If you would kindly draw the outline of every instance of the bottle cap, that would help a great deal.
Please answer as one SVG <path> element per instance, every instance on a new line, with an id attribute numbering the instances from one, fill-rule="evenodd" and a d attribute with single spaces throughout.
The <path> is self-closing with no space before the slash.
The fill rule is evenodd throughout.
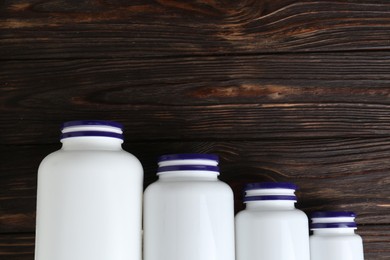
<path id="1" fill-rule="evenodd" d="M 167 166 L 159 167 L 158 169 L 158 173 L 174 171 L 209 171 L 219 173 L 219 167 L 217 166 L 199 165 L 176 165 L 174 166 Z"/>
<path id="2" fill-rule="evenodd" d="M 68 127 L 81 126 L 109 126 L 121 129 L 121 130 L 123 129 L 123 125 L 120 123 L 112 121 L 96 120 L 79 120 L 75 121 L 70 121 L 63 123 L 61 130 Z"/>
<path id="3" fill-rule="evenodd" d="M 355 220 L 356 215 L 354 212 L 346 211 L 323 211 L 321 212 L 315 212 L 311 214 L 311 219 L 312 223 L 310 225 L 310 229 L 313 230 L 319 229 L 338 228 L 351 228 L 356 229 L 357 227 Z"/>
<path id="4" fill-rule="evenodd" d="M 355 218 L 356 216 L 357 215 L 353 212 L 347 211 L 322 211 L 320 212 L 314 212 L 310 215 L 312 219 L 315 218 L 333 218 L 346 217 L 350 217 Z"/>
<path id="5" fill-rule="evenodd" d="M 167 155 L 159 156 L 158 163 L 159 167 L 157 173 L 158 175 L 163 173 L 177 171 L 185 171 L 208 172 L 214 172 L 219 174 L 218 160 L 218 156 L 213 154 L 171 154 Z"/>
<path id="6" fill-rule="evenodd" d="M 159 157 L 158 162 L 170 161 L 175 160 L 210 160 L 214 161 L 219 162 L 219 159 L 217 155 L 211 154 L 170 154 L 166 155 L 163 155 Z"/>
<path id="7" fill-rule="evenodd" d="M 245 191 L 259 189 L 286 189 L 297 190 L 298 188 L 295 184 L 291 183 L 283 182 L 262 182 L 258 183 L 249 183 L 245 185 L 244 190 Z"/>
<path id="8" fill-rule="evenodd" d="M 297 199 L 295 191 L 298 187 L 294 184 L 290 183 L 278 182 L 263 182 L 259 183 L 249 183 L 245 185 L 244 190 L 245 192 L 244 203 L 252 201 L 264 201 L 273 200 L 296 201 Z"/>
<path id="9" fill-rule="evenodd" d="M 119 123 L 111 121 L 93 120 L 81 120 L 77 121 L 71 121 L 63 123 L 61 130 L 62 134 L 61 135 L 61 139 L 64 139 L 74 137 L 110 137 L 119 139 L 123 140 L 123 125 Z"/>

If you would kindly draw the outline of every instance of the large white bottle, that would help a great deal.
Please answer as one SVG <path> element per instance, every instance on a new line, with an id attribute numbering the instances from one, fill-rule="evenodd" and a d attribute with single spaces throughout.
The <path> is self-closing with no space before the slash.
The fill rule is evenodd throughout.
<path id="1" fill-rule="evenodd" d="M 217 156 L 205 154 L 180 154 L 176 155 L 166 155 L 159 158 L 158 181 L 150 185 L 144 193 L 144 260 L 234 260 L 234 204 L 232 190 L 228 185 L 218 180 L 219 171 Z"/>
<path id="2" fill-rule="evenodd" d="M 312 219 L 311 228 L 313 234 L 310 239 L 311 260 L 363 260 L 364 258 L 362 238 L 357 234 L 354 233 L 357 226 L 354 220 L 356 216 L 353 212 L 334 212 L 330 211 L 328 212 L 316 212 L 312 214 L 311 219 Z"/>
<path id="3" fill-rule="evenodd" d="M 295 192 L 296 186 L 289 183 L 253 183 L 245 185 L 245 195 L 244 202 L 247 208 L 236 215 L 236 248 L 237 256 L 236 260 L 310 260 L 309 245 L 309 239 L 308 220 L 306 214 L 295 208 L 294 204 L 296 200 Z"/>
<path id="4" fill-rule="evenodd" d="M 64 124 L 61 138 L 62 148 L 46 157 L 41 163 L 38 172 L 37 214 L 35 260 L 141 260 L 141 226 L 143 171 L 141 164 L 134 156 L 122 150 L 122 127 L 119 123 L 104 121 L 72 121 Z"/>

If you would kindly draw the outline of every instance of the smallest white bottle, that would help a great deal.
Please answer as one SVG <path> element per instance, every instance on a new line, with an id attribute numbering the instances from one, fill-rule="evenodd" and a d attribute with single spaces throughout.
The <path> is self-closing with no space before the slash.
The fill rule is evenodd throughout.
<path id="1" fill-rule="evenodd" d="M 316 212 L 312 214 L 311 219 L 312 220 L 311 227 L 313 234 L 310 239 L 311 260 L 363 260 L 364 258 L 362 238 L 354 232 L 357 228 L 355 221 L 356 214 L 352 212 L 337 212 L 329 211 L 327 212 Z"/>

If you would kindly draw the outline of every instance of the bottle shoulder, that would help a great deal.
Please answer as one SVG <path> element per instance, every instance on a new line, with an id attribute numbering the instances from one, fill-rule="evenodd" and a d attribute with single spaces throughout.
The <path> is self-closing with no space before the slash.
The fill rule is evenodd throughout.
<path id="1" fill-rule="evenodd" d="M 61 150 L 57 150 L 55 151 L 50 153 L 44 157 L 40 163 L 40 165 L 39 167 L 45 166 L 44 165 L 51 161 L 58 160 L 60 157 L 61 159 Z"/>
<path id="2" fill-rule="evenodd" d="M 69 169 L 72 167 L 86 167 L 89 165 L 95 168 L 99 166 L 108 167 L 108 165 L 125 168 L 130 167 L 139 171 L 143 171 L 141 163 L 135 156 L 123 150 L 117 150 L 113 151 L 109 150 L 95 150 L 91 151 L 77 150 L 66 150 L 60 149 L 47 155 L 41 162 L 39 166 L 39 171 L 49 168 L 64 168 Z"/>
<path id="3" fill-rule="evenodd" d="M 185 187 L 189 186 L 196 187 L 209 186 L 214 188 L 217 189 L 229 191 L 233 192 L 232 191 L 231 187 L 226 183 L 218 179 L 214 180 L 197 180 L 191 179 L 187 180 L 183 179 L 169 181 L 163 180 L 158 179 L 158 180 L 151 184 L 151 185 L 165 187 L 172 187 L 176 186 L 181 187 Z"/>
<path id="4" fill-rule="evenodd" d="M 189 193 L 195 193 L 200 192 L 203 194 L 216 193 L 223 194 L 227 194 L 233 198 L 233 192 L 229 185 L 219 180 L 215 181 L 165 181 L 157 180 L 148 186 L 145 190 L 145 194 L 146 196 L 150 195 L 154 195 L 158 196 L 160 194 L 180 193 L 184 194 Z"/>
<path id="5" fill-rule="evenodd" d="M 126 159 L 131 160 L 137 162 L 139 162 L 138 158 L 137 158 L 132 154 L 122 149 L 118 150 L 69 150 L 59 149 L 47 155 L 42 161 L 48 160 L 63 159 L 71 158 L 76 157 L 80 158 L 81 157 L 85 157 L 82 159 L 85 159 L 91 157 L 114 157 Z"/>
<path id="6" fill-rule="evenodd" d="M 274 227 L 276 226 L 280 228 L 286 227 L 292 225 L 296 228 L 300 230 L 304 230 L 308 233 L 309 227 L 308 219 L 306 215 L 297 214 L 293 210 L 283 211 L 259 211 L 243 210 L 236 214 L 235 218 L 235 222 L 238 228 L 243 228 L 246 230 L 251 230 L 257 228 L 263 229 L 267 227 Z"/>
<path id="7" fill-rule="evenodd" d="M 235 221 L 242 221 L 240 220 L 244 219 L 248 217 L 248 211 L 246 211 L 245 209 L 240 211 L 235 215 Z"/>
<path id="8" fill-rule="evenodd" d="M 358 234 L 354 233 L 346 234 L 339 233 L 329 234 L 315 234 L 315 233 L 310 236 L 310 240 L 314 242 L 315 241 L 341 241 L 339 242 L 345 241 L 349 241 L 358 243 L 362 243 L 363 242 L 362 237 Z"/>
<path id="9" fill-rule="evenodd" d="M 290 219 L 296 218 L 299 219 L 303 219 L 308 222 L 308 218 L 307 216 L 304 212 L 300 210 L 295 208 L 289 209 L 249 209 L 247 208 L 237 213 L 236 217 L 239 218 L 267 218 L 271 217 L 276 219 L 277 218 L 286 218 L 287 215 Z"/>

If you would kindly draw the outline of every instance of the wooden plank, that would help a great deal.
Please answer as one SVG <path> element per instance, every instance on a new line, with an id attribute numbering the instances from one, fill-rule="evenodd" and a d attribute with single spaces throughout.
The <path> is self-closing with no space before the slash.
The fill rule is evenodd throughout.
<path id="1" fill-rule="evenodd" d="M 389 246 L 390 240 L 390 225 L 383 226 L 385 225 L 378 225 L 376 226 L 358 226 L 357 233 L 362 236 L 363 240 L 365 258 L 366 260 L 371 259 L 381 259 L 385 260 L 390 258 L 390 250 Z"/>
<path id="2" fill-rule="evenodd" d="M 390 253 L 388 246 L 390 242 L 390 227 L 387 225 L 372 226 L 368 225 L 360 226 L 359 225 L 357 233 L 362 236 L 364 242 L 365 260 L 382 260 L 389 259 Z M 3 260 L 32 260 L 33 258 L 35 240 L 33 233 L 28 233 L 24 234 L 0 234 L 0 258 Z"/>
<path id="3" fill-rule="evenodd" d="M 347 53 L 303 54 L 230 57 L 174 58 L 163 60 L 156 59 L 108 60 L 39 60 L 2 62 L 0 72 L 0 124 L 0 143 L 55 143 L 58 136 L 58 129 L 61 122 L 75 119 L 98 118 L 122 121 L 127 128 L 127 140 L 161 140 L 228 139 L 310 137 L 389 136 L 390 130 L 389 100 L 390 92 L 390 52 L 371 53 Z"/>
<path id="4" fill-rule="evenodd" d="M 170 153 L 192 152 L 215 153 L 221 155 L 221 179 L 227 182 L 233 189 L 235 193 L 235 207 L 237 212 L 243 208 L 241 192 L 244 183 L 260 181 L 288 181 L 296 183 L 300 188 L 298 193 L 299 199 L 298 207 L 309 213 L 318 210 L 351 210 L 357 212 L 359 224 L 390 224 L 390 166 L 387 162 L 390 158 L 390 138 L 379 138 L 377 139 L 346 139 L 302 140 L 245 141 L 233 142 L 179 142 L 129 143 L 124 147 L 140 159 L 145 169 L 145 186 L 156 180 L 156 160 L 159 155 Z M 57 149 L 57 145 L 13 146 L 7 146 L 1 145 L 0 154 L 4 159 L 0 169 L 0 232 L 30 232 L 34 230 L 35 218 L 36 171 L 40 162 L 44 156 Z"/>
<path id="5" fill-rule="evenodd" d="M 33 260 L 34 258 L 35 237 L 34 233 L 24 233 L 20 234 L 0 234 L 0 258 L 3 260 Z"/>
<path id="6" fill-rule="evenodd" d="M 72 58 L 178 56 L 183 55 L 215 55 L 244 53 L 297 52 L 319 51 L 368 50 L 389 49 L 390 5 L 388 1 L 373 0 L 347 1 L 342 0 L 322 1 L 267 0 L 261 1 L 159 1 L 155 2 L 139 1 L 112 1 L 108 2 L 83 0 L 65 1 L 33 0 L 29 1 L 9 0 L 0 5 L 0 59 Z"/>

